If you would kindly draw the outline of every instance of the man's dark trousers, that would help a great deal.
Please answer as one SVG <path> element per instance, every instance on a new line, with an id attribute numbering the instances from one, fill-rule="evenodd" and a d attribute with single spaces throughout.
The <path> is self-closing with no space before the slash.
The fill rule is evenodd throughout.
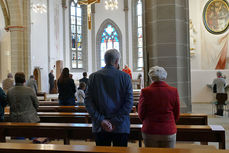
<path id="1" fill-rule="evenodd" d="M 129 134 L 125 133 L 113 133 L 102 131 L 103 132 L 95 133 L 95 136 L 96 146 L 111 146 L 111 145 L 113 141 L 113 146 L 117 146 L 126 147 L 128 146 L 128 138 Z"/>

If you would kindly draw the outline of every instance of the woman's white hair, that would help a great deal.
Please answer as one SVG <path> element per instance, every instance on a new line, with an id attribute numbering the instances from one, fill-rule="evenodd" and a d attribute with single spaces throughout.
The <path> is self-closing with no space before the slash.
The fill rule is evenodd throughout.
<path id="1" fill-rule="evenodd" d="M 154 81 L 161 81 L 166 79 L 167 78 L 167 74 L 166 70 L 162 67 L 156 66 L 152 67 L 151 67 L 148 74 L 151 80 Z"/>

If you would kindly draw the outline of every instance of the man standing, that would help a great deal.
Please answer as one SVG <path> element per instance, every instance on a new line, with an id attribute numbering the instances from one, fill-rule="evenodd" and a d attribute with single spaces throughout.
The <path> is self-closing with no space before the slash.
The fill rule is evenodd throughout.
<path id="1" fill-rule="evenodd" d="M 51 70 L 49 74 L 49 86 L 50 84 L 49 92 L 51 95 L 52 91 L 53 87 L 54 89 L 54 79 L 53 70 Z"/>
<path id="2" fill-rule="evenodd" d="M 112 141 L 114 146 L 127 146 L 128 141 L 128 137 L 130 130 L 130 123 L 129 114 L 133 105 L 133 94 L 131 80 L 129 75 L 117 69 L 119 64 L 120 54 L 116 49 L 107 50 L 104 57 L 106 65 L 104 68 L 90 75 L 88 83 L 88 89 L 86 93 L 85 104 L 88 111 L 92 118 L 92 124 L 93 126 L 92 131 L 96 136 L 95 140 L 97 146 L 111 146 Z"/>
<path id="3" fill-rule="evenodd" d="M 215 93 L 216 93 L 216 97 L 219 97 L 223 95 L 226 96 L 224 99 L 227 99 L 227 96 L 225 91 L 226 83 L 225 79 L 223 77 L 222 72 L 218 71 L 217 74 L 216 72 L 217 78 L 213 80 L 212 86 L 214 94 Z M 217 108 L 217 112 L 214 114 L 217 115 L 223 116 L 223 104 L 221 104 L 218 102 L 216 106 Z"/>
<path id="4" fill-rule="evenodd" d="M 122 70 L 124 72 L 130 75 L 130 76 L 132 80 L 132 73 L 130 68 L 129 68 L 126 64 Z"/>
<path id="5" fill-rule="evenodd" d="M 89 80 L 87 77 L 87 72 L 83 72 L 83 78 L 79 80 L 79 82 L 83 82 L 87 85 L 88 84 L 88 80 Z"/>
<path id="6" fill-rule="evenodd" d="M 14 83 L 13 76 L 10 72 L 9 74 L 8 72 L 7 79 L 5 79 L 2 83 L 3 89 L 6 94 L 8 90 L 14 86 Z"/>
<path id="7" fill-rule="evenodd" d="M 26 86 L 32 88 L 35 94 L 37 95 L 38 90 L 37 92 L 38 88 L 37 84 L 36 80 L 35 80 L 33 75 L 31 75 L 29 79 L 28 81 L 27 79 Z"/>

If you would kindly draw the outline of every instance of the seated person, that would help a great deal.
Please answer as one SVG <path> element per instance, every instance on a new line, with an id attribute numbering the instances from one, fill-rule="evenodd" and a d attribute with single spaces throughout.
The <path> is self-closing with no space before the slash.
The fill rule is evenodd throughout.
<path id="1" fill-rule="evenodd" d="M 19 72 L 15 74 L 15 86 L 9 89 L 7 93 L 7 100 L 10 107 L 10 121 L 13 122 L 22 122 L 35 123 L 40 121 L 37 112 L 39 105 L 38 100 L 32 88 L 24 86 L 25 80 L 25 75 L 23 72 Z"/>
<path id="2" fill-rule="evenodd" d="M 84 91 L 86 88 L 86 84 L 84 82 L 80 82 L 78 90 L 76 95 L 77 99 L 77 105 L 80 106 L 84 105 L 85 94 Z"/>

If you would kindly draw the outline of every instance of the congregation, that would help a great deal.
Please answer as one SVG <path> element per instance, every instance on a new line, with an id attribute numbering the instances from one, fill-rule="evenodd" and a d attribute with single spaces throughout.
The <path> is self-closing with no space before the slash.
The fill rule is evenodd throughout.
<path id="1" fill-rule="evenodd" d="M 61 153 L 183 153 L 227 153 L 229 146 L 229 105 L 228 96 L 229 86 L 228 82 L 229 62 L 228 34 L 229 24 L 229 0 L 54 0 L 0 0 L 0 153 L 52 153 L 56 152 Z"/>
<path id="2" fill-rule="evenodd" d="M 84 106 L 91 117 L 92 127 L 92 132 L 95 136 L 96 146 L 128 146 L 131 125 L 130 120 L 131 120 L 130 115 L 134 103 L 132 83 L 131 82 L 131 71 L 126 72 L 127 66 L 124 67 L 125 71 L 120 71 L 119 66 L 120 52 L 115 49 L 109 49 L 104 56 L 106 66 L 100 70 L 90 75 L 88 80 L 86 71 L 83 73 L 83 77 L 80 81 L 79 87 L 77 89 L 68 68 L 64 68 L 57 82 L 59 97 L 58 96 L 60 106 Z M 155 66 L 149 70 L 148 75 L 152 82 L 151 85 L 141 90 L 139 97 L 139 101 L 137 105 L 138 110 L 137 110 L 139 119 L 142 124 L 142 136 L 145 146 L 145 147 L 166 148 L 174 148 L 176 143 L 177 124 L 180 117 L 180 108 L 179 95 L 177 89 L 168 85 L 165 81 L 167 77 L 167 73 L 163 67 Z M 15 85 L 13 84 L 4 86 L 4 90 L 0 87 L 0 108 L 1 122 L 5 122 L 4 117 L 4 110 L 7 105 L 10 107 L 9 121 L 23 123 L 38 123 L 41 121 L 38 114 L 39 108 L 39 102 L 37 98 L 37 84 L 32 74 L 27 82 L 25 79 L 25 75 L 23 72 L 19 72 L 14 75 Z M 220 78 L 222 78 L 222 73 L 217 71 L 217 76 L 218 78 L 213 81 L 213 92 L 222 93 L 221 88 L 225 88 L 226 82 Z M 47 138 L 43 139 L 37 138 L 33 138 L 33 143 L 48 143 L 51 139 Z M 8 78 L 3 81 L 6 85 L 7 80 L 12 82 L 12 74 L 8 74 Z M 221 109 L 220 104 L 217 104 L 217 113 Z M 50 92 L 53 87 L 52 83 L 50 83 Z M 53 73 L 52 70 L 49 75 Z"/>
<path id="3" fill-rule="evenodd" d="M 106 52 L 104 56 L 106 66 L 102 69 L 90 75 L 89 79 L 87 79 L 87 73 L 83 73 L 83 77 L 80 81 L 80 84 L 77 93 L 75 84 L 73 80 L 70 76 L 68 68 L 64 68 L 58 80 L 59 104 L 61 106 L 73 106 L 77 104 L 86 106 L 86 108 L 92 119 L 92 131 L 95 135 L 95 141 L 97 146 L 123 146 L 127 146 L 128 142 L 128 137 L 130 133 L 130 118 L 129 113 L 131 112 L 133 104 L 133 92 L 131 80 L 130 69 L 127 74 L 126 71 L 123 72 L 118 69 L 119 65 L 120 53 L 115 49 L 111 49 Z M 146 147 L 169 147 L 174 148 L 176 140 L 176 123 L 179 118 L 179 96 L 176 88 L 171 87 L 163 81 L 167 78 L 167 73 L 164 68 L 156 66 L 150 69 L 149 76 L 154 83 L 149 87 L 142 90 L 139 102 L 139 119 L 143 122 L 142 135 Z M 4 120 L 4 107 L 9 104 L 10 112 L 10 121 L 13 122 L 38 123 L 40 119 L 37 112 L 39 108 L 39 103 L 37 97 L 37 86 L 33 76 L 26 82 L 24 73 L 20 72 L 15 74 L 15 85 L 13 85 L 6 90 L 7 96 L 1 88 L 1 113 L 2 123 Z M 157 103 L 152 103 L 154 98 Z M 8 78 L 12 78 L 10 73 Z M 124 69 L 128 69 L 126 65 Z M 50 88 L 52 88 L 52 84 L 50 84 Z M 78 102 L 75 104 L 76 98 Z M 86 95 L 84 92 L 86 89 Z"/>

